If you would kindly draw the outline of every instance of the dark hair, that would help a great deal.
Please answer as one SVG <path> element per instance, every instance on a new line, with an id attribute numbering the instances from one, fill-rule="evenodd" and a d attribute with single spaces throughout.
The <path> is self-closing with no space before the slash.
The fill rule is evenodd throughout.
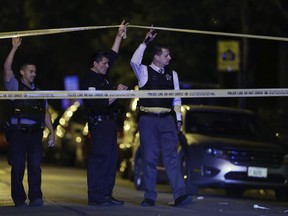
<path id="1" fill-rule="evenodd" d="M 20 70 L 26 69 L 24 68 L 28 65 L 34 65 L 36 68 L 36 64 L 32 62 L 24 62 L 26 63 L 22 63 L 20 66 Z"/>
<path id="2" fill-rule="evenodd" d="M 90 57 L 89 66 L 92 67 L 93 67 L 95 60 L 98 64 L 103 58 L 105 58 L 109 59 L 109 53 L 105 51 L 96 51 L 98 52 L 94 52 Z"/>
<path id="3" fill-rule="evenodd" d="M 156 44 L 153 48 L 153 54 L 152 52 L 153 56 L 156 55 L 161 55 L 162 53 L 162 49 L 169 49 L 167 45 L 163 44 L 158 44 L 157 46 Z"/>

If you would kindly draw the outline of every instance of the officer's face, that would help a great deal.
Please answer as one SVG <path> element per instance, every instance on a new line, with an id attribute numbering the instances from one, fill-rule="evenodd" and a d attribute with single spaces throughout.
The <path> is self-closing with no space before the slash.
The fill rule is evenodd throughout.
<path id="1" fill-rule="evenodd" d="M 170 53 L 169 49 L 163 48 L 162 47 L 162 51 L 161 55 L 155 55 L 155 59 L 160 66 L 163 67 L 169 64 L 169 63 L 171 59 Z"/>
<path id="2" fill-rule="evenodd" d="M 108 67 L 109 69 L 109 59 L 105 57 L 104 56 L 100 62 L 96 62 L 95 60 L 94 65 L 94 67 L 93 68 L 95 72 L 100 74 L 105 75 L 107 72 Z"/>
<path id="3" fill-rule="evenodd" d="M 29 85 L 33 84 L 36 77 L 36 66 L 34 65 L 27 65 L 20 70 L 20 74 L 22 75 L 22 78 L 25 83 L 25 84 Z"/>

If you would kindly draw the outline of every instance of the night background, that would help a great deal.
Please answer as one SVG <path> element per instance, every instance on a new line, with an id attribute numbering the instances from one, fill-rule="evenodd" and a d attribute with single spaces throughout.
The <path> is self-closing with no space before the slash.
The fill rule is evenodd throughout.
<path id="1" fill-rule="evenodd" d="M 108 1 L 102 0 L 69 1 L 63 0 L 26 0 L 22 1 L 12 0 L 0 0 L 1 6 L 0 32 L 4 32 L 88 26 L 100 26 L 119 25 L 123 19 L 134 25 L 151 26 L 197 30 L 283 37 L 287 37 L 288 31 L 288 2 L 283 0 L 169 0 L 149 0 L 145 1 L 135 0 L 112 0 Z M 154 43 L 169 43 L 172 59 L 170 66 L 177 71 L 180 81 L 187 88 L 202 89 L 221 88 L 287 88 L 288 84 L 287 68 L 288 42 L 220 36 L 166 31 L 159 31 Z M 37 65 L 37 84 L 44 90 L 64 90 L 64 78 L 71 75 L 75 75 L 81 79 L 88 69 L 88 60 L 91 53 L 96 50 L 110 50 L 118 28 L 104 29 L 47 35 L 28 37 L 24 37 L 14 59 L 14 72 L 18 73 L 21 62 L 32 59 Z M 286 97 L 272 97 L 270 98 L 240 98 L 213 99 L 214 104 L 222 104 L 254 110 L 273 127 L 287 134 L 287 118 L 286 109 L 288 105 Z M 128 28 L 128 38 L 122 41 L 119 54 L 119 58 L 111 72 L 110 77 L 116 85 L 122 83 L 133 89 L 137 82 L 129 63 L 133 53 L 144 38 L 148 29 Z M 230 72 L 217 70 L 217 44 L 219 40 L 235 40 L 239 42 L 240 50 L 240 65 L 239 70 Z M 11 39 L 0 39 L 0 60 L 2 67 L 11 47 Z M 57 111 L 62 109 L 60 100 L 50 100 L 49 102 Z M 1 122 L 5 117 L 5 101 L 0 101 Z M 129 103 L 128 99 L 121 100 L 123 108 Z M 212 101 L 208 99 L 199 101 L 203 103 Z M 0 89 L 4 90 L 2 81 Z"/>

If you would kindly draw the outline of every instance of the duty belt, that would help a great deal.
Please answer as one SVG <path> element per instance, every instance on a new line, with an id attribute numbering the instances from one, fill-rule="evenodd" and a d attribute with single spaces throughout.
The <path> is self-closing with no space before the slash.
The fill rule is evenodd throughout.
<path id="1" fill-rule="evenodd" d="M 139 115 L 141 116 L 144 115 L 142 116 L 146 116 L 161 117 L 159 118 L 164 117 L 166 117 L 174 113 L 174 110 L 171 109 L 170 111 L 166 112 L 146 112 L 142 110 L 144 109 L 140 110 L 142 109 L 137 109 Z"/>
<path id="2" fill-rule="evenodd" d="M 25 132 L 36 132 L 44 129 L 44 124 L 37 123 L 33 124 L 10 124 L 8 121 L 6 124 L 6 129 L 11 130 L 15 130 Z"/>
<path id="3" fill-rule="evenodd" d="M 147 107 L 141 106 L 136 108 L 143 112 L 154 113 L 167 113 L 171 111 L 173 109 L 162 107 Z"/>
<path id="4" fill-rule="evenodd" d="M 159 118 L 164 117 L 166 117 L 172 114 L 171 110 L 170 112 L 162 113 L 157 113 L 145 112 L 141 112 L 140 110 L 139 114 L 141 115 L 148 116 L 161 117 Z"/>

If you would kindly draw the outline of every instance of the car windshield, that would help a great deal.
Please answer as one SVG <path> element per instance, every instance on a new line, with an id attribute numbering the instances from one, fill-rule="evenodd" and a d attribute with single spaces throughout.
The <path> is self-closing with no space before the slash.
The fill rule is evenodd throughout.
<path id="1" fill-rule="evenodd" d="M 186 117 L 186 131 L 189 133 L 194 133 L 217 136 L 234 137 L 238 137 L 256 139 L 273 140 L 274 137 L 272 133 L 268 128 L 264 126 L 263 122 L 259 122 L 261 120 L 254 115 L 245 114 L 241 113 L 205 111 L 188 111 Z"/>

